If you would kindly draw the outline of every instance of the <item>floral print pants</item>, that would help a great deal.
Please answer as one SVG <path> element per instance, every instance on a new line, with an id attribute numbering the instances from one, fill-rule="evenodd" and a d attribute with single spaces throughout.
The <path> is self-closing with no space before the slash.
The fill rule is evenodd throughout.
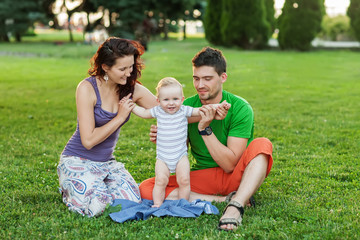
<path id="1" fill-rule="evenodd" d="M 136 202 L 140 202 L 141 200 L 139 189 L 137 184 L 122 163 L 112 160 L 105 162 L 97 162 L 73 156 L 69 156 L 61 155 L 57 170 L 59 178 L 60 190 L 64 202 L 70 210 L 90 217 L 101 215 L 108 204 L 112 204 L 115 199 L 127 199 Z"/>

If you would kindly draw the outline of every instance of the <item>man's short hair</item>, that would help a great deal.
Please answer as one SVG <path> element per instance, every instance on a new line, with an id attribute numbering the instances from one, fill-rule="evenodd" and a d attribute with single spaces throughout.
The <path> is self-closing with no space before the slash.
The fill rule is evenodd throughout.
<path id="1" fill-rule="evenodd" d="M 215 71 L 217 72 L 219 76 L 223 73 L 226 73 L 226 60 L 221 51 L 220 50 L 209 47 L 204 47 L 203 49 L 196 54 L 192 60 L 193 67 L 209 66 L 214 67 Z"/>

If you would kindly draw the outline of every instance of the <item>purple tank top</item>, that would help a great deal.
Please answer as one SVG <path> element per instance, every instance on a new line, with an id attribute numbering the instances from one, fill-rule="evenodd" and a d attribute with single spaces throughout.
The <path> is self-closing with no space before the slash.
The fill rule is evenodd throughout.
<path id="1" fill-rule="evenodd" d="M 62 155 L 75 156 L 87 159 L 98 162 L 105 162 L 110 160 L 114 158 L 113 153 L 115 147 L 119 136 L 121 126 L 127 122 L 130 117 L 130 113 L 129 115 L 122 125 L 113 133 L 105 140 L 97 145 L 95 145 L 92 149 L 88 150 L 82 145 L 80 136 L 79 127 L 79 123 L 78 121 L 75 133 L 72 136 L 63 150 Z M 115 117 L 118 114 L 116 113 L 109 112 L 101 108 L 101 100 L 98 88 L 97 87 L 96 78 L 92 76 L 86 79 L 86 80 L 90 82 L 94 88 L 96 94 L 97 100 L 96 104 L 94 107 L 95 127 L 100 127 L 107 123 Z"/>

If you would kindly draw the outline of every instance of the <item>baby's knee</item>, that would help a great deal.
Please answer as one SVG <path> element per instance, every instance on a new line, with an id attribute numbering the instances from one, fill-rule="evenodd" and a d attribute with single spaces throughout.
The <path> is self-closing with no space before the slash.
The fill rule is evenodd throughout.
<path id="1" fill-rule="evenodd" d="M 177 182 L 180 187 L 185 186 L 191 185 L 190 184 L 190 177 L 188 176 L 182 176 L 177 178 Z"/>
<path id="2" fill-rule="evenodd" d="M 156 176 L 155 179 L 155 184 L 159 186 L 164 186 L 164 187 L 168 184 L 169 178 L 166 176 L 160 175 L 162 176 Z"/>

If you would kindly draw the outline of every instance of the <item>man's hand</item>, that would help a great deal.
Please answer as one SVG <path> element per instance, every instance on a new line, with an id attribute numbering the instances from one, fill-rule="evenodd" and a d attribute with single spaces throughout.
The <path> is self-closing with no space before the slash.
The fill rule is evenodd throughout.
<path id="1" fill-rule="evenodd" d="M 199 121 L 198 128 L 200 131 L 203 130 L 210 125 L 211 121 L 214 119 L 216 112 L 216 108 L 215 108 L 210 105 L 203 105 L 199 110 L 200 112 L 201 120 Z"/>
<path id="2" fill-rule="evenodd" d="M 155 125 L 151 125 L 149 136 L 150 136 L 150 141 L 154 143 L 156 143 L 157 135 L 157 126 Z"/>

